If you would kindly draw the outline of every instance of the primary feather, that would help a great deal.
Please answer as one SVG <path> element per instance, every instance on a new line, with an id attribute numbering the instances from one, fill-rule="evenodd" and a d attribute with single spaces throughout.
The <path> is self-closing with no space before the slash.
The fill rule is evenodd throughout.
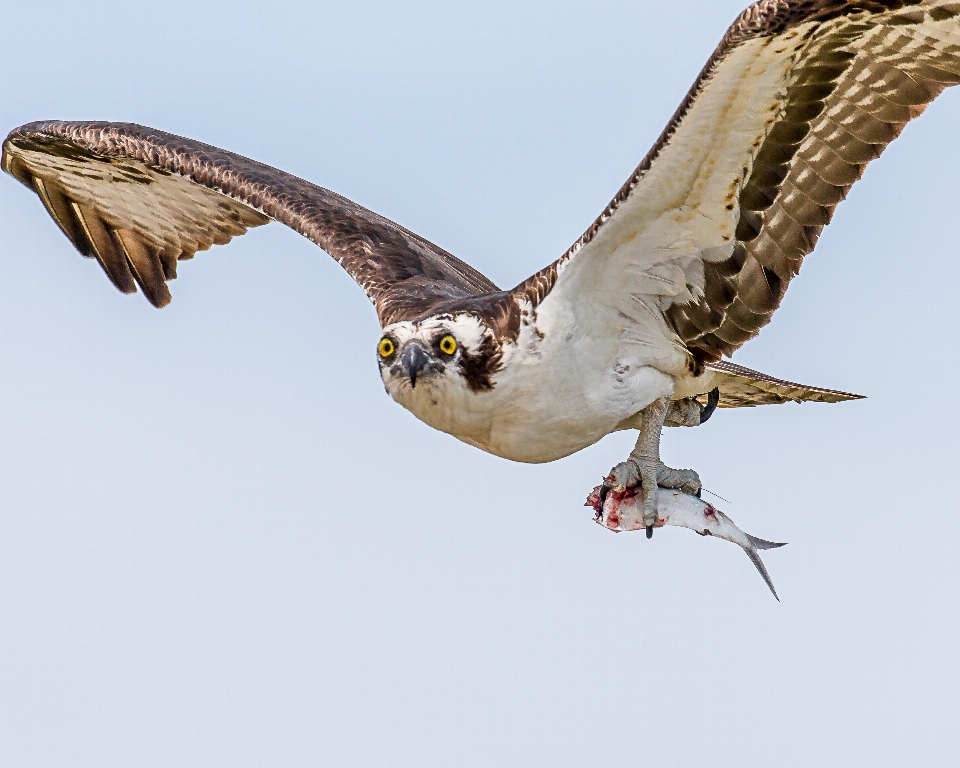
<path id="1" fill-rule="evenodd" d="M 200 142 L 137 125 L 120 123 L 47 121 L 28 124 L 12 131 L 3 144 L 3 169 L 37 193 L 52 216 L 82 254 L 96 256 L 113 282 L 124 292 L 134 291 L 133 277 L 154 306 L 163 306 L 171 300 L 165 281 L 176 277 L 175 261 L 244 233 L 248 227 L 279 220 L 324 249 L 357 281 L 376 306 L 383 325 L 410 313 L 424 313 L 441 302 L 498 290 L 490 280 L 449 253 L 391 221 L 339 195 L 278 169 Z"/>
<path id="2" fill-rule="evenodd" d="M 486 330 L 474 390 L 491 391 L 505 362 L 538 364 L 544 336 L 575 331 L 582 344 L 557 348 L 582 357 L 557 366 L 553 387 L 572 370 L 613 368 L 596 386 L 627 386 L 616 361 L 649 367 L 673 379 L 675 397 L 689 397 L 720 388 L 722 408 L 801 400 L 837 401 L 857 396 L 783 381 L 721 361 L 766 325 L 824 226 L 865 168 L 945 87 L 960 82 L 960 3 L 943 0 L 764 0 L 747 8 L 729 29 L 659 139 L 598 219 L 561 258 L 508 292 L 437 245 L 351 201 L 290 174 L 206 144 L 133 124 L 42 121 L 14 129 L 3 144 L 3 168 L 36 192 L 58 225 L 83 254 L 96 257 L 115 285 L 126 293 L 139 287 L 156 307 L 171 301 L 167 282 L 177 276 L 177 262 L 271 220 L 279 220 L 322 247 L 348 271 L 375 305 L 382 325 L 470 315 Z"/>

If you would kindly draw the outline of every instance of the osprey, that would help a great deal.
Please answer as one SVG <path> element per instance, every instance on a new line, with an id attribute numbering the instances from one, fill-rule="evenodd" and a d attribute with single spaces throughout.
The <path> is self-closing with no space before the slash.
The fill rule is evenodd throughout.
<path id="1" fill-rule="evenodd" d="M 858 396 L 785 382 L 723 361 L 767 324 L 820 233 L 863 170 L 946 87 L 960 82 L 960 3 L 941 0 L 762 0 L 744 11 L 727 32 L 659 139 L 596 221 L 558 260 L 507 291 L 438 246 L 341 196 L 284 172 L 200 142 L 131 124 L 57 121 L 31 123 L 12 131 L 3 144 L 3 169 L 37 193 L 50 215 L 82 254 L 96 259 L 120 292 L 134 293 L 138 286 L 156 308 L 172 300 L 166 283 L 177 276 L 178 262 L 274 219 L 286 224 L 324 249 L 358 282 L 375 306 L 383 330 L 375 351 L 386 392 L 423 421 L 489 453 L 520 462 L 548 462 L 581 450 L 614 430 L 639 429 L 636 448 L 608 474 L 601 493 L 643 486 L 642 521 L 649 535 L 658 518 L 656 485 L 698 494 L 701 484 L 695 471 L 668 469 L 658 458 L 663 426 L 698 426 L 715 409 L 794 401 L 838 402 Z"/>

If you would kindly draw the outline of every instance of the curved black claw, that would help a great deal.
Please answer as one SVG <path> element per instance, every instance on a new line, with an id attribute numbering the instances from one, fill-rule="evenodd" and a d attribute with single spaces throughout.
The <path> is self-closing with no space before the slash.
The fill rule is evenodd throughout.
<path id="1" fill-rule="evenodd" d="M 646 538 L 648 539 L 652 539 L 654 526 L 652 525 L 647 525 L 646 528 Z"/>
<path id="2" fill-rule="evenodd" d="M 609 493 L 613 488 L 606 483 L 606 479 L 601 484 L 599 494 L 599 509 L 596 514 L 596 519 L 600 520 L 602 518 L 605 505 L 605 501 Z"/>
<path id="3" fill-rule="evenodd" d="M 708 393 L 707 404 L 701 407 L 700 416 L 700 425 L 705 424 L 713 414 L 718 405 L 720 397 L 719 388 L 716 387 Z"/>

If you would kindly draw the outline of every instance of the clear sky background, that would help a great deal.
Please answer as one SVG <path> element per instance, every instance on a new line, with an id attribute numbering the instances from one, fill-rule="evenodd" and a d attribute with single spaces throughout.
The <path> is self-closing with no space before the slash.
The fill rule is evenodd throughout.
<path id="1" fill-rule="evenodd" d="M 582 499 L 634 440 L 624 433 L 553 465 L 527 466 L 493 458 L 426 427 L 384 395 L 375 364 L 378 321 L 361 291 L 330 257 L 279 224 L 268 226 L 182 265 L 171 306 L 158 312 L 140 296 L 123 296 L 63 238 L 33 195 L 7 176 L 0 185 L 0 765 L 26 766 L 771 766 L 946 765 L 955 757 L 960 698 L 960 510 L 953 486 L 960 451 L 956 285 L 960 282 L 960 95 L 960 88 L 941 97 L 865 174 L 793 284 L 774 322 L 734 360 L 784 378 L 869 395 L 864 402 L 719 411 L 703 429 L 665 431 L 663 457 L 674 466 L 694 467 L 743 530 L 791 545 L 764 556 L 783 602 L 778 604 L 738 548 L 679 529 L 617 536 L 594 525 Z M 653 142 L 744 0 L 612 2 L 2 2 L 0 9 L 0 131 L 41 118 L 130 120 L 212 143 L 301 175 L 394 219 L 511 286 L 559 256 L 593 220 Z"/>

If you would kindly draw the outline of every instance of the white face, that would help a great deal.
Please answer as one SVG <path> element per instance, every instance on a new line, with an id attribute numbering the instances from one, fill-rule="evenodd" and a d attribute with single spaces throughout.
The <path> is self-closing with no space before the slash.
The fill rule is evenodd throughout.
<path id="1" fill-rule="evenodd" d="M 378 344 L 377 355 L 383 382 L 387 391 L 395 400 L 431 426 L 447 431 L 458 428 L 456 424 L 475 403 L 477 397 L 492 388 L 491 375 L 496 369 L 494 357 L 497 348 L 488 329 L 473 315 L 443 315 L 419 321 L 402 321 L 385 327 Z"/>

